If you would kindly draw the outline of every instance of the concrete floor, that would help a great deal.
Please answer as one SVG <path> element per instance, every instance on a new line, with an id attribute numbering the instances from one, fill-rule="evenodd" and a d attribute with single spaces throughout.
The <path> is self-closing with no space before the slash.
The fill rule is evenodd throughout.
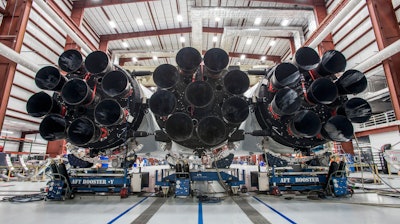
<path id="1" fill-rule="evenodd" d="M 125 200 L 115 196 L 77 196 L 74 200 L 58 201 L 43 201 L 24 203 L 16 203 L 6 202 L 0 203 L 0 223 L 22 223 L 26 224 L 67 223 L 79 224 L 96 223 L 148 223 L 157 224 L 172 223 L 176 224 L 219 223 L 241 224 L 250 223 L 271 223 L 275 224 L 286 223 L 304 223 L 309 224 L 316 223 L 320 224 L 339 223 L 400 223 L 400 199 L 376 194 L 358 189 L 352 198 L 329 198 L 321 200 L 310 200 L 303 196 L 288 194 L 279 197 L 252 193 L 248 193 L 232 197 L 224 197 L 222 201 L 217 203 L 199 203 L 196 198 L 167 198 L 147 197 L 131 196 Z M 36 191 L 45 186 L 45 182 L 0 182 L 0 197 L 11 194 L 24 194 Z M 400 182 L 400 177 L 392 176 L 392 182 Z"/>

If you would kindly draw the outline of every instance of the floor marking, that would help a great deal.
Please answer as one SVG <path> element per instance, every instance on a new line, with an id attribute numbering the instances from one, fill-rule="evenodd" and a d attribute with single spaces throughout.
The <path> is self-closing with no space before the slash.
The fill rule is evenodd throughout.
<path id="1" fill-rule="evenodd" d="M 130 223 L 132 224 L 140 224 L 147 223 L 167 200 L 167 198 L 157 198 L 149 207 L 138 216 L 135 220 Z"/>
<path id="2" fill-rule="evenodd" d="M 203 219 L 202 204 L 200 200 L 199 199 L 198 208 L 198 224 L 203 224 Z"/>
<path id="3" fill-rule="evenodd" d="M 109 222 L 106 224 L 111 224 L 113 223 L 127 213 L 141 203 L 147 199 L 149 197 L 146 197 L 144 198 L 140 201 L 135 204 L 119 215 Z"/>
<path id="4" fill-rule="evenodd" d="M 270 209 L 282 217 L 288 221 L 292 224 L 298 224 L 292 220 L 277 210 L 267 204 L 255 196 L 252 197 Z"/>
<path id="5" fill-rule="evenodd" d="M 241 197 L 237 196 L 233 196 L 232 199 L 240 208 L 249 219 L 255 224 L 273 224 L 263 216 L 253 207 L 248 203 L 248 201 Z"/>

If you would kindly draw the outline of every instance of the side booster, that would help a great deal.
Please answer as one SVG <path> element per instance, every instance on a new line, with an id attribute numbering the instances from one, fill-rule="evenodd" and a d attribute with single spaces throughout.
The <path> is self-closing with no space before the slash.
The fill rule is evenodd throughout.
<path id="1" fill-rule="evenodd" d="M 195 49 L 190 47 L 180 49 L 176 56 L 177 68 L 169 64 L 164 64 L 157 67 L 153 74 L 153 78 L 158 88 L 149 100 L 149 107 L 155 115 L 157 121 L 163 132 L 156 134 L 156 139 L 160 139 L 163 134 L 166 136 L 165 141 L 173 141 L 182 146 L 195 150 L 200 155 L 205 150 L 215 148 L 227 143 L 229 141 L 237 141 L 243 138 L 243 132 L 238 131 L 239 124 L 247 118 L 249 111 L 249 106 L 243 94 L 249 87 L 249 79 L 246 73 L 239 70 L 226 70 L 229 61 L 229 57 L 227 53 L 221 49 L 215 48 L 209 50 L 205 53 L 203 61 L 199 52 Z"/>
<path id="2" fill-rule="evenodd" d="M 38 87 L 44 90 L 53 91 L 53 96 L 49 95 L 43 91 L 35 94 L 29 98 L 26 107 L 28 113 L 35 117 L 44 117 L 39 128 L 41 136 L 46 140 L 50 141 L 64 139 L 77 146 L 99 150 L 115 147 L 124 143 L 128 137 L 132 137 L 142 121 L 144 110 L 144 106 L 141 101 L 142 93 L 137 80 L 126 71 L 118 67 L 114 67 L 105 53 L 100 51 L 91 52 L 84 61 L 81 54 L 78 50 L 67 50 L 59 57 L 58 66 L 68 74 L 63 76 L 57 67 L 47 66 L 40 69 L 35 76 L 35 82 Z"/>
<path id="3" fill-rule="evenodd" d="M 266 73 L 255 93 L 256 101 L 254 108 L 256 118 L 264 133 L 263 146 L 279 152 L 281 148 L 287 147 L 294 149 L 305 150 L 330 141 L 346 142 L 352 139 L 354 130 L 351 122 L 362 123 L 367 121 L 372 114 L 370 105 L 363 99 L 357 97 L 349 99 L 346 94 L 357 94 L 365 90 L 367 86 L 367 80 L 363 73 L 355 70 L 349 70 L 345 72 L 337 79 L 337 73 L 345 71 L 346 59 L 340 52 L 334 50 L 328 51 L 320 58 L 314 50 L 304 46 L 296 52 L 293 63 L 280 63 Z"/>

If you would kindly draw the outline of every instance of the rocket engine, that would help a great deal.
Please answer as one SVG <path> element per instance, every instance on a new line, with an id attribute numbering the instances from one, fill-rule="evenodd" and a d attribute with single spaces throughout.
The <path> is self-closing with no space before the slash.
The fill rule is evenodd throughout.
<path id="1" fill-rule="evenodd" d="M 126 142 L 128 138 L 132 137 L 142 121 L 145 106 L 142 102 L 142 92 L 136 79 L 130 73 L 123 69 L 112 65 L 107 54 L 101 51 L 95 51 L 89 54 L 84 61 L 80 52 L 76 50 L 67 50 L 59 57 L 58 66 L 68 74 L 62 75 L 57 67 L 47 66 L 40 69 L 35 76 L 35 82 L 38 87 L 44 90 L 53 92 L 52 96 L 43 91 L 35 94 L 29 98 L 26 107 L 27 111 L 31 116 L 38 117 L 45 116 L 40 125 L 39 130 L 42 137 L 49 141 L 65 139 L 77 147 L 91 148 L 93 152 L 118 146 Z"/>
<path id="2" fill-rule="evenodd" d="M 347 70 L 341 76 L 337 74 L 344 71 L 346 66 L 346 59 L 340 52 L 333 50 L 328 51 L 320 58 L 314 50 L 304 46 L 296 52 L 293 63 L 281 63 L 266 72 L 254 94 L 255 99 L 254 106 L 254 114 L 258 123 L 263 130 L 257 133 L 264 136 L 262 142 L 263 147 L 278 152 L 282 152 L 286 149 L 295 149 L 303 151 L 330 141 L 344 142 L 351 140 L 354 130 L 351 122 L 362 123 L 368 120 L 372 114 L 370 105 L 363 99 L 355 97 L 349 99 L 346 94 L 357 94 L 365 90 L 367 86 L 367 80 L 362 72 L 355 70 Z"/>
<path id="3" fill-rule="evenodd" d="M 226 70 L 229 61 L 229 57 L 227 53 L 221 49 L 215 48 L 208 50 L 204 55 L 204 60 L 196 49 L 189 47 L 184 47 L 177 53 L 176 58 L 177 68 L 169 64 L 164 64 L 157 67 L 153 74 L 153 78 L 158 88 L 149 101 L 149 106 L 151 110 L 155 115 L 158 123 L 163 132 L 157 135 L 166 135 L 165 141 L 172 141 L 179 145 L 195 151 L 200 156 L 205 150 L 209 150 L 220 147 L 231 141 L 237 141 L 243 139 L 243 132 L 238 129 L 240 124 L 248 117 L 249 111 L 249 105 L 247 99 L 242 95 L 249 87 L 249 78 L 245 72 L 238 70 Z M 156 135 L 156 139 L 161 138 Z"/>

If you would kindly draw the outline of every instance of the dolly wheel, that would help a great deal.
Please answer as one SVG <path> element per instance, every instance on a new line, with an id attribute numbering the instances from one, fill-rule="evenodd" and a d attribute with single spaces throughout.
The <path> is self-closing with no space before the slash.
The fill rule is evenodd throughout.
<path id="1" fill-rule="evenodd" d="M 69 197 L 70 199 L 74 199 L 75 198 L 75 194 L 73 193 L 71 193 Z"/>

